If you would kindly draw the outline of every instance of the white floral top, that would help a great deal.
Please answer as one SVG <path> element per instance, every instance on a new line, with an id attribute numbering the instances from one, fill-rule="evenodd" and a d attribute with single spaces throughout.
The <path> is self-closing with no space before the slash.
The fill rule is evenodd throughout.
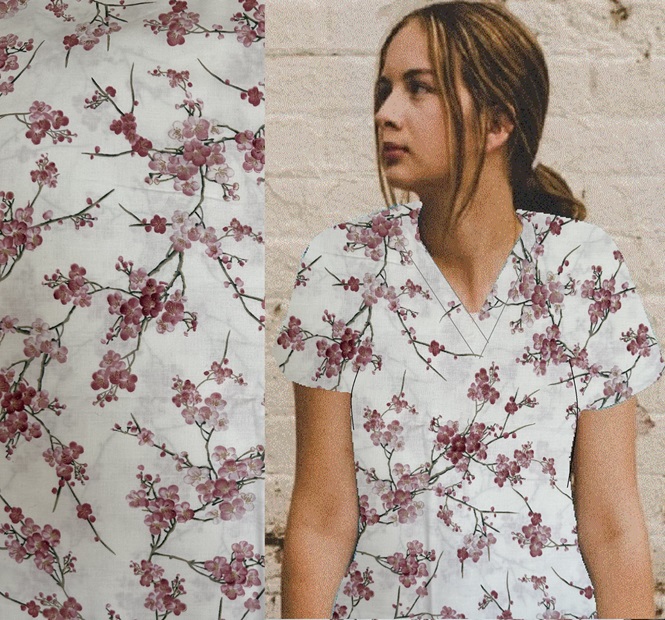
<path id="1" fill-rule="evenodd" d="M 578 547 L 569 473 L 577 414 L 583 409 L 605 409 L 648 387 L 663 374 L 665 362 L 638 293 L 616 244 L 601 228 L 587 222 L 525 210 L 516 211 L 524 228 L 480 313 L 468 313 L 422 243 L 417 229 L 421 202 L 396 205 L 329 228 L 314 238 L 303 254 L 290 305 L 273 352 L 287 378 L 299 384 L 352 393 L 352 424 L 360 509 L 359 536 L 354 556 L 337 594 L 333 618 L 595 618 L 593 591 Z"/>

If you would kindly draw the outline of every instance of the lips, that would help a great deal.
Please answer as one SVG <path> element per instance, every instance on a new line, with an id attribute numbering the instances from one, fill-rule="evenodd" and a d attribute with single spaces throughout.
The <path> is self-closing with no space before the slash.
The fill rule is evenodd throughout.
<path id="1" fill-rule="evenodd" d="M 382 147 L 382 154 L 387 157 L 392 157 L 397 156 L 404 153 L 408 151 L 407 147 L 393 142 L 385 142 Z"/>

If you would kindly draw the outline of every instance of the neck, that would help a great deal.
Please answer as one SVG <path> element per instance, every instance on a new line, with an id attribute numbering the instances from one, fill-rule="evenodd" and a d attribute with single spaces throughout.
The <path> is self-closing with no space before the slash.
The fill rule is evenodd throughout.
<path id="1" fill-rule="evenodd" d="M 490 179 L 481 177 L 477 190 L 472 200 L 457 223 L 451 228 L 446 227 L 447 215 L 442 197 L 435 192 L 423 192 L 420 198 L 422 205 L 419 221 L 420 239 L 439 264 L 471 273 L 482 269 L 492 257 L 504 257 L 515 244 L 521 232 L 521 225 L 515 213 L 512 197 L 512 189 L 504 175 L 492 175 L 497 178 Z"/>

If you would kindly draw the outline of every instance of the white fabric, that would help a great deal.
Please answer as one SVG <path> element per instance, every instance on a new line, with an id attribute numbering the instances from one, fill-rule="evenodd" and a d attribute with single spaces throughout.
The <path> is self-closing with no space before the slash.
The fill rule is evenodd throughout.
<path id="1" fill-rule="evenodd" d="M 645 389 L 663 374 L 665 361 L 627 267 L 611 236 L 591 223 L 518 209 L 524 228 L 482 309 L 474 315 L 467 312 L 427 251 L 418 234 L 419 202 L 385 208 L 326 229 L 312 240 L 304 253 L 289 307 L 273 353 L 287 378 L 303 385 L 352 393 L 352 426 L 360 507 L 359 537 L 352 564 L 337 593 L 334 618 L 511 618 L 591 617 L 596 613 L 590 582 L 577 546 L 573 506 L 568 478 L 576 415 L 582 409 L 605 409 Z M 594 415 L 612 415 L 611 409 Z"/>
<path id="2" fill-rule="evenodd" d="M 104 620 L 264 618 L 263 529 L 264 264 L 263 259 L 264 6 L 253 0 L 122 2 L 39 0 L 0 1 L 0 314 L 0 617 L 4 620 L 32 618 Z"/>

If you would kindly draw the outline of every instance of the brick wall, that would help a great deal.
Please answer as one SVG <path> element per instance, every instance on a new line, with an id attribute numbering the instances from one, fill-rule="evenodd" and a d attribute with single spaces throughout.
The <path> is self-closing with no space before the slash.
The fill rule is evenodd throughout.
<path id="1" fill-rule="evenodd" d="M 291 384 L 282 377 L 269 351 L 287 305 L 301 253 L 312 236 L 332 224 L 383 206 L 376 174 L 371 98 L 379 44 L 393 23 L 403 14 L 424 3 L 411 0 L 278 0 L 268 4 L 267 75 L 266 289 L 268 317 L 266 374 L 267 502 L 266 508 L 268 617 L 279 618 L 279 561 L 294 468 L 294 426 Z M 559 171 L 587 205 L 590 220 L 611 234 L 622 250 L 661 343 L 665 344 L 665 123 L 665 2 L 661 0 L 633 0 L 630 5 L 614 0 L 507 0 L 505 4 L 533 30 L 546 53 L 551 83 L 550 107 L 537 160 Z M 654 553 L 654 566 L 659 585 L 659 618 L 665 606 L 665 380 L 638 396 L 640 419 L 638 451 L 639 480 Z"/>

